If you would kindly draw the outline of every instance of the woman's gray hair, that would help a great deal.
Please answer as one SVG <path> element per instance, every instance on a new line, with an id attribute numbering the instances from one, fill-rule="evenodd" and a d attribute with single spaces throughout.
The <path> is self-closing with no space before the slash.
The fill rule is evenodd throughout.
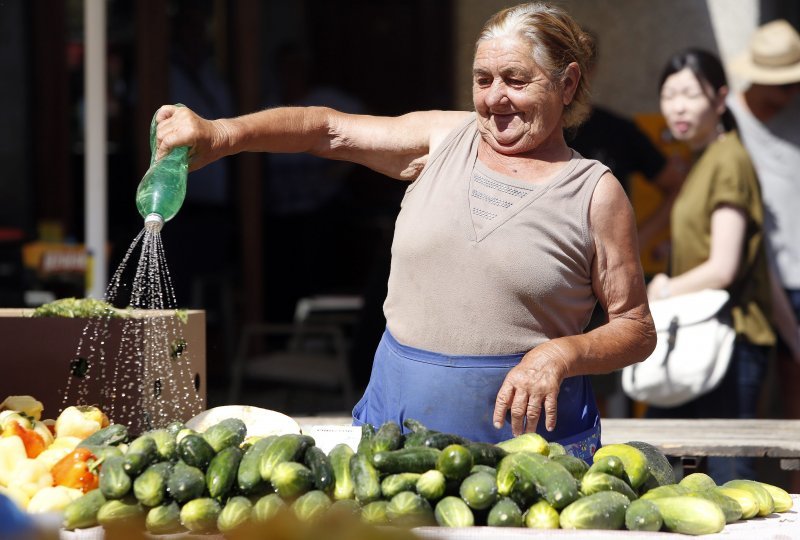
<path id="1" fill-rule="evenodd" d="M 561 8 L 544 3 L 532 2 L 511 7 L 500 11 L 491 17 L 485 24 L 479 35 L 476 46 L 482 41 L 489 40 L 504 36 L 510 36 L 522 38 L 531 45 L 531 54 L 536 64 L 546 71 L 554 84 L 562 84 L 567 66 L 573 62 L 577 63 L 582 74 L 571 104 L 564 107 L 563 124 L 564 129 L 576 128 L 587 118 L 591 109 L 589 83 L 587 76 L 595 54 L 594 43 L 590 35 L 582 30 L 573 18 Z"/>

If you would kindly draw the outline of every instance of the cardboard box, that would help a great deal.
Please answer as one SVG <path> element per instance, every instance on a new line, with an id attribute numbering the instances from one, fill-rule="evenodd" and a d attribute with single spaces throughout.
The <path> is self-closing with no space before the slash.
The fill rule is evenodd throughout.
<path id="1" fill-rule="evenodd" d="M 8 395 L 32 395 L 44 404 L 43 418 L 56 418 L 66 406 L 81 404 L 98 405 L 114 423 L 126 423 L 133 434 L 163 425 L 174 419 L 185 421 L 206 409 L 206 362 L 205 311 L 189 309 L 187 323 L 180 322 L 173 311 L 134 310 L 130 318 L 75 319 L 59 317 L 32 317 L 30 309 L 0 309 L 0 365 L 4 371 L 0 375 L 0 401 Z"/>

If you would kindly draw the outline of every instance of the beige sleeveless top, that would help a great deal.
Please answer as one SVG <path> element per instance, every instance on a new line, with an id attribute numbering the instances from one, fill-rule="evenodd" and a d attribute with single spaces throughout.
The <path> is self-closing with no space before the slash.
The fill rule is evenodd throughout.
<path id="1" fill-rule="evenodd" d="M 596 303 L 591 284 L 591 266 L 595 251 L 588 225 L 588 208 L 594 188 L 607 167 L 574 153 L 570 162 L 550 180 L 539 184 L 511 178 L 493 171 L 477 160 L 479 136 L 474 113 L 469 121 L 455 129 L 435 151 L 420 176 L 407 189 L 396 224 L 392 249 L 392 262 L 384 311 L 389 331 L 402 344 L 444 354 L 461 355 L 491 355 L 523 353 L 552 338 L 583 333 Z"/>

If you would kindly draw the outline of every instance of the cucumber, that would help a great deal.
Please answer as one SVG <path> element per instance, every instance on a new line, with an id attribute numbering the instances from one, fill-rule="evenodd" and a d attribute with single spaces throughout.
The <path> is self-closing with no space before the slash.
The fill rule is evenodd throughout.
<path id="1" fill-rule="evenodd" d="M 69 530 L 73 530 L 79 528 L 87 528 L 96 526 L 98 523 L 97 518 L 98 510 L 108 501 L 100 489 L 95 489 L 88 492 L 71 502 L 65 507 L 63 525 L 64 529 Z"/>
<path id="2" fill-rule="evenodd" d="M 177 444 L 177 453 L 180 459 L 185 463 L 202 471 L 205 471 L 216 453 L 208 442 L 199 435 L 190 433 L 181 438 Z"/>
<path id="3" fill-rule="evenodd" d="M 179 503 L 183 503 L 200 497 L 204 494 L 206 486 L 205 477 L 204 473 L 199 469 L 183 462 L 179 460 L 175 463 L 167 481 L 167 488 L 171 497 Z"/>
<path id="4" fill-rule="evenodd" d="M 547 453 L 548 457 L 562 456 L 567 454 L 565 447 L 559 443 L 550 441 L 552 442 L 548 442 L 548 451 Z"/>
<path id="5" fill-rule="evenodd" d="M 314 483 L 313 476 L 310 470 L 300 463 L 290 461 L 286 461 L 277 464 L 274 469 L 271 476 L 271 483 L 276 492 L 285 500 L 293 500 L 302 495 L 312 490 Z"/>
<path id="6" fill-rule="evenodd" d="M 402 421 L 403 426 L 407 428 L 409 431 L 413 432 L 428 431 L 428 428 L 422 423 L 417 420 L 411 418 L 407 418 Z"/>
<path id="7" fill-rule="evenodd" d="M 479 472 L 469 476 L 463 480 L 460 486 L 459 491 L 460 496 L 469 507 L 475 510 L 484 510 L 489 508 L 494 505 L 498 497 L 498 488 L 495 477 L 485 472 Z"/>
<path id="8" fill-rule="evenodd" d="M 640 498 L 647 500 L 652 500 L 658 498 L 680 496 L 688 494 L 689 490 L 686 488 L 677 484 L 671 484 L 654 488 L 642 494 Z"/>
<path id="9" fill-rule="evenodd" d="M 723 487 L 742 489 L 753 494 L 758 505 L 758 516 L 763 517 L 768 515 L 774 511 L 774 500 L 767 490 L 759 483 L 755 481 L 738 479 L 726 482 Z"/>
<path id="10" fill-rule="evenodd" d="M 173 465 L 169 462 L 158 462 L 151 465 L 140 475 L 133 481 L 133 492 L 137 500 L 146 507 L 154 507 L 159 506 L 164 503 L 167 496 L 167 484 L 171 471 Z"/>
<path id="11" fill-rule="evenodd" d="M 206 484 L 209 496 L 216 499 L 221 500 L 226 498 L 236 482 L 239 465 L 242 458 L 242 450 L 237 446 L 228 446 L 223 449 L 212 458 L 205 475 Z"/>
<path id="12" fill-rule="evenodd" d="M 372 439 L 375 434 L 375 430 L 374 426 L 368 423 L 366 423 L 361 426 L 361 437 L 356 449 L 356 453 L 366 455 L 371 457 L 372 453 Z"/>
<path id="13" fill-rule="evenodd" d="M 468 476 L 474 464 L 472 455 L 466 447 L 459 444 L 453 444 L 443 448 L 441 453 L 438 457 L 435 465 L 436 469 L 442 473 L 447 480 L 460 480 Z"/>
<path id="14" fill-rule="evenodd" d="M 354 496 L 354 488 L 350 471 L 350 461 L 355 452 L 346 444 L 338 444 L 331 449 L 328 455 L 334 475 L 334 479 L 333 496 L 334 500 L 339 500 L 352 499 Z"/>
<path id="15" fill-rule="evenodd" d="M 524 495 L 527 491 L 525 483 L 533 483 L 537 492 L 555 508 L 560 510 L 574 501 L 579 497 L 578 483 L 569 471 L 556 461 L 550 460 L 541 455 L 521 452 L 506 457 L 502 460 L 498 469 L 497 481 L 499 494 L 503 496 L 509 496 L 517 483 L 521 484 L 521 491 Z"/>
<path id="16" fill-rule="evenodd" d="M 664 527 L 671 532 L 694 535 L 710 534 L 720 532 L 725 526 L 725 517 L 723 511 L 714 502 L 698 497 L 679 496 L 651 499 L 657 507 L 664 522 Z"/>
<path id="17" fill-rule="evenodd" d="M 394 496 L 389 502 L 386 508 L 386 514 L 391 524 L 406 527 L 415 527 L 435 524 L 435 520 L 433 510 L 428 501 L 419 495 L 409 491 L 405 491 Z"/>
<path id="18" fill-rule="evenodd" d="M 470 475 L 479 472 L 484 472 L 490 474 L 496 478 L 497 473 L 497 469 L 493 467 L 486 465 L 482 465 L 478 464 L 473 466 L 470 470 Z"/>
<path id="19" fill-rule="evenodd" d="M 560 528 L 558 511 L 551 506 L 547 501 L 540 500 L 528 508 L 523 517 L 524 525 L 529 528 L 542 529 L 556 529 Z"/>
<path id="20" fill-rule="evenodd" d="M 398 473 L 386 476 L 381 482 L 381 493 L 384 498 L 390 499 L 395 495 L 403 491 L 412 491 L 416 489 L 417 480 L 422 476 L 418 473 Z"/>
<path id="21" fill-rule="evenodd" d="M 286 504 L 277 493 L 271 493 L 260 498 L 255 502 L 251 514 L 252 521 L 257 524 L 262 524 L 269 521 L 286 508 Z"/>
<path id="22" fill-rule="evenodd" d="M 185 429 L 185 425 L 182 421 L 178 420 L 172 420 L 165 428 L 166 430 L 177 439 L 178 435 L 181 430 Z"/>
<path id="23" fill-rule="evenodd" d="M 115 499 L 109 500 L 99 508 L 97 515 L 97 522 L 105 529 L 143 529 L 147 511 L 134 497 L 127 497 L 122 499 Z"/>
<path id="24" fill-rule="evenodd" d="M 149 432 L 149 434 L 155 443 L 158 455 L 158 459 L 161 461 L 171 461 L 177 458 L 177 443 L 175 435 L 166 429 L 157 429 Z"/>
<path id="25" fill-rule="evenodd" d="M 793 506 L 793 502 L 790 494 L 782 488 L 763 482 L 756 482 L 759 484 L 770 494 L 773 499 L 774 505 L 774 512 L 782 513 L 791 510 Z"/>
<path id="26" fill-rule="evenodd" d="M 703 491 L 711 489 L 717 486 L 714 480 L 709 475 L 700 472 L 696 472 L 688 475 L 681 479 L 678 484 L 686 488 L 691 492 Z"/>
<path id="27" fill-rule="evenodd" d="M 361 506 L 353 499 L 341 499 L 333 502 L 329 509 L 329 513 L 334 515 L 339 514 L 351 518 L 360 518 L 361 512 Z"/>
<path id="28" fill-rule="evenodd" d="M 441 449 L 451 445 L 465 445 L 470 443 L 470 441 L 460 436 L 454 434 L 437 432 L 430 432 L 423 442 L 422 445 L 426 447 Z"/>
<path id="29" fill-rule="evenodd" d="M 184 529 L 180 521 L 180 508 L 175 501 L 171 502 L 151 508 L 146 515 L 145 526 L 148 532 L 152 534 L 169 534 L 178 533 Z"/>
<path id="30" fill-rule="evenodd" d="M 401 448 L 403 443 L 403 438 L 401 426 L 393 421 L 388 421 L 383 423 L 371 439 L 370 444 L 372 453 L 395 450 Z"/>
<path id="31" fill-rule="evenodd" d="M 247 495 L 253 495 L 264 492 L 268 488 L 268 484 L 262 479 L 260 471 L 260 463 L 262 455 L 266 450 L 278 436 L 268 436 L 257 441 L 250 446 L 244 454 L 240 462 L 237 474 L 237 485 L 241 493 Z"/>
<path id="32" fill-rule="evenodd" d="M 197 498 L 187 502 L 181 509 L 180 513 L 180 517 L 182 525 L 191 532 L 204 534 L 216 531 L 218 519 L 222 511 L 222 508 L 219 502 L 211 498 Z"/>
<path id="33" fill-rule="evenodd" d="M 440 500 L 436 505 L 434 511 L 434 518 L 437 524 L 442 527 L 472 527 L 475 523 L 474 514 L 468 505 L 460 498 L 453 496 L 447 496 Z"/>
<path id="34" fill-rule="evenodd" d="M 425 447 L 419 447 L 417 448 L 405 448 L 397 450 L 385 452 L 380 452 L 372 456 L 372 463 L 380 472 L 389 474 L 405 472 L 410 472 L 423 473 L 436 467 L 436 462 L 442 450 Z"/>
<path id="35" fill-rule="evenodd" d="M 549 450 L 548 445 L 548 441 L 538 434 L 533 432 L 525 433 L 511 439 L 497 443 L 497 446 L 509 453 L 523 452 L 530 452 L 543 455 L 546 455 Z"/>
<path id="36" fill-rule="evenodd" d="M 111 456 L 100 466 L 99 481 L 99 489 L 107 499 L 120 499 L 128 494 L 132 487 L 132 481 L 130 477 L 126 472 L 124 468 L 125 458 L 122 456 Z"/>
<path id="37" fill-rule="evenodd" d="M 271 480 L 273 469 L 280 463 L 289 461 L 296 462 L 301 462 L 308 447 L 315 445 L 314 439 L 306 435 L 290 434 L 285 434 L 279 436 L 262 454 L 259 468 L 262 479 L 268 482 Z"/>
<path id="38" fill-rule="evenodd" d="M 644 500 L 636 500 L 632 501 L 625 514 L 625 525 L 628 530 L 635 531 L 659 531 L 663 524 L 663 520 L 657 507 L 652 501 Z"/>
<path id="39" fill-rule="evenodd" d="M 247 431 L 246 426 L 242 420 L 237 418 L 227 418 L 209 427 L 206 431 L 202 433 L 202 437 L 206 440 L 216 453 L 230 446 L 240 446 L 246 437 Z"/>
<path id="40" fill-rule="evenodd" d="M 550 459 L 560 464 L 569 471 L 576 480 L 580 481 L 590 467 L 586 462 L 581 459 L 571 455 L 557 455 L 555 456 L 551 456 Z"/>
<path id="41" fill-rule="evenodd" d="M 93 453 L 100 463 L 113 456 L 122 457 L 124 456 L 123 450 L 126 444 L 122 443 L 117 446 L 97 446 L 95 445 L 83 446 Z"/>
<path id="42" fill-rule="evenodd" d="M 487 518 L 487 525 L 491 527 L 519 527 L 523 526 L 523 518 L 522 513 L 518 505 L 511 498 L 501 498 L 491 509 Z"/>
<path id="43" fill-rule="evenodd" d="M 606 456 L 599 458 L 595 457 L 593 462 L 586 472 L 589 473 L 600 472 L 612 475 L 621 479 L 625 479 L 625 472 L 622 460 L 618 456 Z"/>
<path id="44" fill-rule="evenodd" d="M 431 502 L 439 500 L 444 496 L 447 485 L 447 481 L 443 473 L 435 469 L 433 469 L 421 474 L 415 485 L 416 490 L 419 495 Z"/>
<path id="45" fill-rule="evenodd" d="M 603 491 L 614 491 L 623 494 L 631 501 L 636 500 L 637 496 L 631 487 L 623 480 L 612 475 L 600 472 L 588 472 L 583 477 L 580 485 L 581 492 L 585 495 L 589 495 Z"/>
<path id="46" fill-rule="evenodd" d="M 349 465 L 352 481 L 354 488 L 354 495 L 356 500 L 363 505 L 378 500 L 381 496 L 381 486 L 378 472 L 371 462 L 367 455 L 356 453 L 351 459 Z M 382 452 L 375 455 L 376 457 L 391 452 Z"/>
<path id="47" fill-rule="evenodd" d="M 755 497 L 751 492 L 734 488 L 718 487 L 711 490 L 735 500 L 739 505 L 742 510 L 742 519 L 748 519 L 757 516 L 759 510 L 758 503 Z"/>
<path id="48" fill-rule="evenodd" d="M 717 491 L 713 488 L 707 490 L 690 492 L 687 496 L 700 497 L 709 500 L 717 504 L 723 512 L 726 523 L 732 523 L 742 519 L 742 506 L 734 499 Z"/>
<path id="49" fill-rule="evenodd" d="M 326 513 L 332 504 L 331 500 L 326 493 L 320 490 L 312 490 L 302 495 L 292 504 L 291 508 L 298 519 L 305 522 L 313 521 L 318 519 Z"/>
<path id="50" fill-rule="evenodd" d="M 150 435 L 142 435 L 130 443 L 125 453 L 123 467 L 126 473 L 133 479 L 152 463 L 156 461 L 158 457 L 158 450 L 155 442 Z"/>
<path id="51" fill-rule="evenodd" d="M 99 430 L 81 441 L 77 447 L 106 446 L 115 446 L 128 441 L 128 429 L 126 425 L 122 424 L 111 424 L 106 427 Z"/>
<path id="52" fill-rule="evenodd" d="M 404 437 L 404 441 L 403 448 L 411 448 L 424 447 L 426 439 L 431 435 L 438 432 L 434 431 L 422 430 L 409 433 Z"/>
<path id="53" fill-rule="evenodd" d="M 314 478 L 314 485 L 315 489 L 330 494 L 334 486 L 334 470 L 328 457 L 322 450 L 315 446 L 307 448 L 304 457 L 304 463 L 311 471 Z"/>
<path id="54" fill-rule="evenodd" d="M 612 444 L 601 447 L 597 450 L 594 456 L 594 460 L 607 456 L 617 456 L 622 460 L 625 473 L 625 479 L 633 489 L 637 489 L 646 481 L 650 474 L 648 468 L 648 464 L 647 459 L 644 453 L 635 447 L 625 444 Z"/>
<path id="55" fill-rule="evenodd" d="M 522 494 L 528 497 L 535 495 L 535 485 L 533 475 L 530 466 L 530 462 L 535 460 L 542 461 L 548 459 L 540 454 L 518 452 L 509 454 L 500 461 L 497 468 L 496 480 L 499 496 L 510 496 L 514 493 Z"/>
<path id="56" fill-rule="evenodd" d="M 657 486 L 673 484 L 676 483 L 674 469 L 665 454 L 652 444 L 640 441 L 630 441 L 625 443 L 640 450 L 646 456 L 648 469 Z"/>
<path id="57" fill-rule="evenodd" d="M 389 501 L 379 500 L 367 504 L 361 508 L 360 518 L 365 523 L 373 525 L 385 525 L 389 523 L 389 518 L 387 512 Z"/>
<path id="58" fill-rule="evenodd" d="M 474 465 L 486 465 L 492 467 L 496 467 L 500 460 L 508 454 L 506 451 L 496 445 L 488 443 L 473 442 L 466 445 L 466 447 L 472 455 Z"/>
<path id="59" fill-rule="evenodd" d="M 247 498 L 243 496 L 234 496 L 229 499 L 222 509 L 217 520 L 217 528 L 221 533 L 226 534 L 234 533 L 242 528 L 249 523 L 253 507 L 253 503 Z"/>
<path id="60" fill-rule="evenodd" d="M 568 529 L 598 529 L 613 530 L 622 528 L 624 524 L 626 511 L 630 503 L 629 499 L 622 494 L 612 491 L 604 491 L 583 497 L 571 503 L 561 511 L 559 521 L 561 528 Z"/>

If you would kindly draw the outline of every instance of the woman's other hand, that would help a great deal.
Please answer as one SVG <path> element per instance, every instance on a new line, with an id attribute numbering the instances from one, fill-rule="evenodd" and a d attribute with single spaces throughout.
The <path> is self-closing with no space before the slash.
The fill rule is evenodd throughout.
<path id="1" fill-rule="evenodd" d="M 559 340 L 553 340 L 539 346 L 525 354 L 519 364 L 509 371 L 497 395 L 493 421 L 496 428 L 502 427 L 506 413 L 510 410 L 512 432 L 516 436 L 526 431 L 535 433 L 543 408 L 545 417 L 545 426 L 550 431 L 555 428 L 557 416 L 557 402 L 560 386 L 567 374 L 566 352 L 559 346 Z"/>
<path id="2" fill-rule="evenodd" d="M 229 154 L 228 150 L 231 146 L 230 128 L 225 120 L 207 120 L 201 117 L 188 108 L 169 105 L 165 105 L 158 110 L 156 118 L 158 123 L 156 139 L 157 143 L 156 160 L 160 159 L 176 147 L 189 146 L 190 171 L 198 169 Z"/>
<path id="3" fill-rule="evenodd" d="M 654 276 L 647 287 L 647 292 L 648 300 L 652 301 L 666 298 L 670 296 L 670 279 L 666 274 L 660 273 Z"/>

